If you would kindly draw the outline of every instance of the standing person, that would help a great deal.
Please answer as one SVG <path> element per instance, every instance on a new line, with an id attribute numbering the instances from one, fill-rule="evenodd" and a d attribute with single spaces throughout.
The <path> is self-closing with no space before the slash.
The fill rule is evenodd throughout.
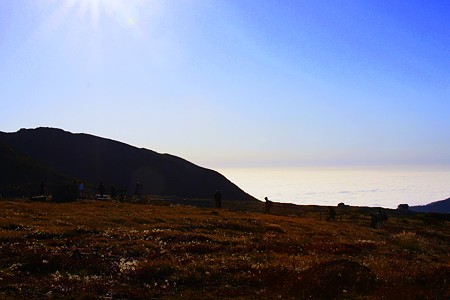
<path id="1" fill-rule="evenodd" d="M 371 219 L 371 227 L 376 229 L 379 228 L 383 227 L 385 220 L 386 222 L 388 218 L 386 214 L 383 210 L 382 208 L 378 208 L 378 210 L 374 213 L 370 213 Z"/>
<path id="2" fill-rule="evenodd" d="M 143 184 L 141 184 L 138 180 L 135 185 L 135 190 L 134 195 L 137 195 L 140 200 L 142 192 Z"/>
<path id="3" fill-rule="evenodd" d="M 113 185 L 111 186 L 111 190 L 110 194 L 112 199 L 115 199 L 117 194 L 115 187 Z"/>
<path id="4" fill-rule="evenodd" d="M 39 195 L 43 196 L 44 194 L 45 196 L 45 187 L 44 182 L 41 182 L 39 189 Z"/>
<path id="5" fill-rule="evenodd" d="M 379 228 L 379 223 L 380 225 L 379 218 L 379 217 L 377 213 L 375 213 L 371 212 L 370 214 L 371 218 L 371 222 L 370 227 L 375 228 L 375 229 Z"/>
<path id="6" fill-rule="evenodd" d="M 105 187 L 103 183 L 100 183 L 98 190 L 99 192 L 100 197 L 103 198 L 105 193 Z"/>
<path id="7" fill-rule="evenodd" d="M 378 212 L 379 224 L 381 228 L 382 226 L 383 228 L 384 222 L 388 220 L 388 217 L 385 212 L 382 208 L 380 208 L 379 207 Z"/>
<path id="8" fill-rule="evenodd" d="M 82 199 L 84 198 L 84 182 L 81 181 L 79 184 L 78 189 L 79 198 Z"/>
<path id="9" fill-rule="evenodd" d="M 273 202 L 268 199 L 268 197 L 263 198 L 265 199 L 265 209 L 264 213 L 266 214 L 270 214 L 270 210 L 273 205 Z"/>
<path id="10" fill-rule="evenodd" d="M 214 195 L 215 202 L 216 204 L 216 208 L 219 208 L 220 210 L 221 206 L 221 194 L 219 190 L 216 190 L 215 194 Z"/>
<path id="11" fill-rule="evenodd" d="M 329 215 L 327 219 L 328 221 L 332 220 L 335 221 L 336 212 L 333 207 L 329 207 L 328 211 Z"/>

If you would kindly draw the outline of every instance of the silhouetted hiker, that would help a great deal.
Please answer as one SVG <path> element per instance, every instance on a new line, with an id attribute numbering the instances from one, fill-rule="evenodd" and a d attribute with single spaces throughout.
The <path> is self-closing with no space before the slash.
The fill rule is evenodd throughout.
<path id="1" fill-rule="evenodd" d="M 371 222 L 370 227 L 375 228 L 379 228 L 379 219 L 377 214 L 375 213 L 370 213 L 371 218 Z"/>
<path id="2" fill-rule="evenodd" d="M 376 213 L 371 213 L 371 225 L 369 225 L 373 228 L 381 228 L 384 224 L 385 220 L 386 222 L 388 218 L 385 212 L 384 212 L 380 207 Z"/>
<path id="3" fill-rule="evenodd" d="M 111 186 L 111 192 L 110 194 L 112 199 L 115 199 L 117 194 L 116 191 L 115 187 L 113 186 Z"/>
<path id="4" fill-rule="evenodd" d="M 84 197 L 84 182 L 80 182 L 78 186 L 78 194 L 80 199 L 83 199 Z"/>
<path id="5" fill-rule="evenodd" d="M 383 209 L 380 208 L 378 212 L 381 223 L 382 221 L 382 226 L 384 222 L 388 220 L 388 217 Z"/>
<path id="6" fill-rule="evenodd" d="M 221 206 L 221 196 L 222 198 L 220 191 L 218 190 L 217 189 L 214 195 L 215 202 L 216 206 L 216 208 L 219 208 L 220 210 Z"/>
<path id="7" fill-rule="evenodd" d="M 45 187 L 44 182 L 41 182 L 39 189 L 39 195 L 45 195 Z"/>
<path id="8" fill-rule="evenodd" d="M 335 221 L 336 211 L 333 209 L 335 208 L 329 207 L 328 212 L 329 215 L 327 219 L 328 221 L 332 220 Z"/>
<path id="9" fill-rule="evenodd" d="M 138 196 L 140 199 L 141 197 L 143 185 L 138 181 L 137 181 L 135 186 L 135 190 L 134 195 Z"/>
<path id="10" fill-rule="evenodd" d="M 265 208 L 264 213 L 266 214 L 270 214 L 270 211 L 273 205 L 273 202 L 268 199 L 268 197 L 263 198 L 265 199 Z"/>
<path id="11" fill-rule="evenodd" d="M 100 197 L 103 198 L 105 193 L 105 187 L 103 183 L 100 183 L 98 190 L 99 192 Z"/>

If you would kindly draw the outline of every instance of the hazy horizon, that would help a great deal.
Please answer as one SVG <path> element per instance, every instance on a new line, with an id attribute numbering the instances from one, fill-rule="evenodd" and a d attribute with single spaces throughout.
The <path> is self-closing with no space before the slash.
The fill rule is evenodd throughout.
<path id="1" fill-rule="evenodd" d="M 402 203 L 406 203 L 411 206 L 424 205 L 449 198 L 448 182 L 450 181 L 450 166 L 433 168 L 423 166 L 419 168 L 409 167 L 397 167 L 391 166 L 389 167 L 312 167 L 306 168 L 302 167 L 296 168 L 220 168 L 220 172 L 245 191 L 258 199 L 262 200 L 267 196 L 271 201 L 307 205 L 335 206 L 339 203 L 354 206 L 362 206 L 395 208 Z"/>
<path id="2" fill-rule="evenodd" d="M 87 133 L 164 153 L 177 155 L 199 165 L 211 168 L 236 167 L 439 165 L 450 165 L 450 118 L 450 30 L 450 1 L 392 3 L 388 1 L 363 1 L 344 3 L 340 1 L 260 1 L 66 0 L 16 1 L 0 0 L 0 95 L 2 111 L 0 131 L 14 132 L 22 128 L 53 127 L 76 133 Z"/>

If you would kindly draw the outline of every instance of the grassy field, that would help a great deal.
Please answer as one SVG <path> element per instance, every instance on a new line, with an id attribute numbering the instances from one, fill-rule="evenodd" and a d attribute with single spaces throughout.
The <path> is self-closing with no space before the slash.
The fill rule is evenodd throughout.
<path id="1" fill-rule="evenodd" d="M 416 214 L 399 216 L 390 211 L 388 220 L 382 229 L 370 228 L 369 209 L 349 208 L 338 210 L 336 221 L 326 221 L 326 208 L 309 206 L 275 205 L 272 215 L 261 214 L 263 204 L 251 203 L 247 205 L 226 203 L 224 209 L 202 208 L 149 199 L 146 204 L 92 201 L 83 201 L 61 204 L 23 200 L 1 199 L 0 204 L 0 299 L 62 298 L 87 299 L 179 299 L 215 299 L 219 298 L 256 299 L 450 299 L 450 236 L 449 215 Z"/>

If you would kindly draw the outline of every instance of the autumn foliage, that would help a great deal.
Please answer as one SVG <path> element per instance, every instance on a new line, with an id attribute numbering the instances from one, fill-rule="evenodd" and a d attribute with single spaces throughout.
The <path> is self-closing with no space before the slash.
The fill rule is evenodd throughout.
<path id="1" fill-rule="evenodd" d="M 369 228 L 370 217 L 367 211 L 349 208 L 337 212 L 336 221 L 325 221 L 326 208 L 299 207 L 297 212 L 274 208 L 274 215 L 263 214 L 253 209 L 231 206 L 221 210 L 180 205 L 169 205 L 161 200 L 148 204 L 90 201 L 67 203 L 53 203 L 2 199 L 0 203 L 0 297 L 7 299 L 27 298 L 122 299 L 147 299 L 152 298 L 175 299 L 215 299 L 219 298 L 254 299 L 449 299 L 450 266 L 449 262 L 450 230 L 448 218 L 422 214 L 398 216 L 391 212 L 385 226 L 379 229 Z"/>

